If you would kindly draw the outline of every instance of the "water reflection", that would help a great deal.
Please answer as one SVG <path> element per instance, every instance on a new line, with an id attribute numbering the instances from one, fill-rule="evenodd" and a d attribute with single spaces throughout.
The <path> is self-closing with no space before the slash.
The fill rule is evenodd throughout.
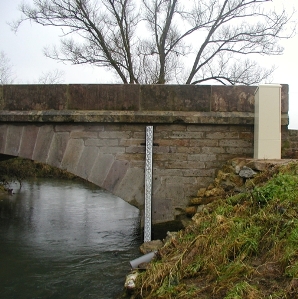
<path id="1" fill-rule="evenodd" d="M 141 242 L 139 234 L 139 211 L 122 200 L 91 186 L 84 185 L 67 181 L 47 180 L 39 180 L 24 183 L 21 190 L 14 190 L 15 194 L 0 198 L 0 236 L 1 240 L 0 253 L 0 272 L 1 298 L 114 298 L 122 288 L 125 276 L 129 270 L 129 261 L 139 255 L 138 248 Z"/>

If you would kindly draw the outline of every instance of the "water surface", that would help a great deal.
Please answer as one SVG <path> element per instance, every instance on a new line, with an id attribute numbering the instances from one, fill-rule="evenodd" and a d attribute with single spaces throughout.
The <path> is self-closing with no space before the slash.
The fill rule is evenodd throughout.
<path id="1" fill-rule="evenodd" d="M 141 242 L 139 231 L 139 210 L 131 206 L 122 200 L 93 186 L 70 181 L 52 180 L 35 180 L 25 182 L 20 190 L 14 185 L 14 195 L 1 196 L 0 201 L 0 282 L 2 299 L 23 298 L 102 298 L 107 299 L 116 297 L 121 291 L 124 284 L 125 276 L 130 270 L 129 261 L 139 256 L 139 246 Z"/>

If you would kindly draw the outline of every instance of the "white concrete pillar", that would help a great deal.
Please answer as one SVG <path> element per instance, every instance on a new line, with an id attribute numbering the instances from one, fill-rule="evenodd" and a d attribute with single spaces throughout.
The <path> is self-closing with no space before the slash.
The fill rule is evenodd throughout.
<path id="1" fill-rule="evenodd" d="M 277 84 L 267 84 L 265 85 L 259 85 L 255 93 L 255 112 L 254 135 L 254 159 L 281 159 L 281 85 Z"/>

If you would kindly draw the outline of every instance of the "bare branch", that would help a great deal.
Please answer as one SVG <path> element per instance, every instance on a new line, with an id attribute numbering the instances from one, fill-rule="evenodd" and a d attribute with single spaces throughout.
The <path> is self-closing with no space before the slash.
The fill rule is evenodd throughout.
<path id="1" fill-rule="evenodd" d="M 0 51 L 0 84 L 11 84 L 13 83 L 15 78 L 12 65 L 9 58 L 7 56 L 3 51 Z"/>
<path id="2" fill-rule="evenodd" d="M 288 14 L 285 10 L 275 11 L 271 1 L 265 0 L 202 0 L 198 1 L 182 0 L 34 0 L 33 5 L 24 3 L 20 8 L 24 16 L 11 26 L 16 30 L 25 21 L 30 20 L 44 26 L 53 26 L 61 28 L 63 32 L 60 48 L 54 47 L 45 49 L 46 57 L 74 64 L 89 64 L 110 69 L 125 83 L 155 83 L 159 84 L 181 82 L 188 84 L 197 84 L 214 79 L 222 84 L 254 84 L 270 76 L 274 68 L 264 69 L 247 57 L 258 55 L 281 55 L 284 49 L 278 44 L 281 39 L 293 37 L 296 28 L 295 11 Z"/>
<path id="3" fill-rule="evenodd" d="M 56 69 L 52 70 L 54 71 L 43 72 L 38 79 L 38 83 L 41 84 L 59 84 L 63 83 L 64 79 L 64 72 L 60 70 Z"/>

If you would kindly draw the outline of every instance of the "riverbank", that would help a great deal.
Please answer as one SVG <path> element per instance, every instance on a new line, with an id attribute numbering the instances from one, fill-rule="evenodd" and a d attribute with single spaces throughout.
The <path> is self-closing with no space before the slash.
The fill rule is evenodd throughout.
<path id="1" fill-rule="evenodd" d="M 28 159 L 16 158 L 12 158 L 4 161 L 0 161 L 0 193 L 8 192 L 8 186 L 10 182 L 17 182 L 21 185 L 23 181 L 29 178 L 50 178 L 67 179 L 79 181 L 86 181 L 64 170 L 57 168 L 53 167 L 49 165 L 33 161 Z"/>
<path id="2" fill-rule="evenodd" d="M 244 299 L 279 298 L 289 299 L 297 298 L 298 288 L 298 162 L 289 162 L 288 163 L 268 166 L 251 178 L 243 178 L 244 188 L 238 184 L 237 180 L 223 192 L 210 202 L 202 204 L 193 217 L 190 225 L 172 236 L 158 252 L 156 258 L 148 265 L 146 271 L 140 270 L 136 282 L 136 288 L 130 298 L 169 298 L 232 299 Z M 217 180 L 209 190 L 213 190 L 219 186 Z"/>

